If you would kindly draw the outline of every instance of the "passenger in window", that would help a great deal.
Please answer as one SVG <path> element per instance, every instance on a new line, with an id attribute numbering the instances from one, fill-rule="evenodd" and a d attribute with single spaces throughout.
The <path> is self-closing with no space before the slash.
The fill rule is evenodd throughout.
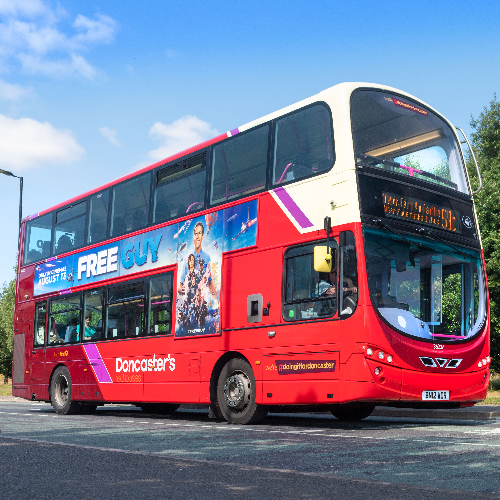
<path id="1" fill-rule="evenodd" d="M 66 342 L 76 342 L 79 340 L 78 329 L 78 322 L 77 318 L 72 318 L 74 319 L 71 319 L 66 329 L 66 333 L 65 338 L 66 338 Z"/>
<path id="2" fill-rule="evenodd" d="M 59 238 L 57 246 L 57 253 L 59 254 L 67 252 L 73 249 L 73 244 L 70 237 L 67 235 L 63 235 Z"/>
<path id="3" fill-rule="evenodd" d="M 92 319 L 92 314 L 93 313 L 89 312 L 85 314 L 85 320 L 84 337 L 86 338 L 90 338 L 96 333 L 96 329 L 89 325 Z"/>
<path id="4" fill-rule="evenodd" d="M 41 260 L 43 257 L 41 253 L 41 252 L 34 250 L 30 250 L 27 255 L 27 263 L 35 262 Z"/>

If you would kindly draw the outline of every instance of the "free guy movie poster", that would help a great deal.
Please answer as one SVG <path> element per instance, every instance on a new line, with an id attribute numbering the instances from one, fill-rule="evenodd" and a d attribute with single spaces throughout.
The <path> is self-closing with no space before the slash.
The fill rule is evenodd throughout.
<path id="1" fill-rule="evenodd" d="M 65 290 L 69 292 L 74 287 L 174 264 L 178 264 L 175 336 L 185 336 L 216 334 L 220 332 L 220 316 L 219 305 L 222 278 L 221 273 L 222 253 L 256 245 L 257 229 L 257 199 L 253 201 L 214 212 L 178 223 L 58 259 L 54 258 L 35 267 L 34 296 Z"/>

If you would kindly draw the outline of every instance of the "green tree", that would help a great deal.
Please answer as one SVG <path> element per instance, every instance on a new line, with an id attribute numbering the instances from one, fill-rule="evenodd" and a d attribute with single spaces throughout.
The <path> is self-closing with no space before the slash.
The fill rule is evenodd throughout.
<path id="1" fill-rule="evenodd" d="M 13 336 L 14 311 L 15 297 L 15 278 L 11 281 L 4 284 L 0 292 L 0 374 L 4 375 L 4 383 L 8 377 L 12 377 Z"/>
<path id="2" fill-rule="evenodd" d="M 500 219 L 498 215 L 500 199 L 500 103 L 495 95 L 488 107 L 485 107 L 477 119 L 472 118 L 470 124 L 473 130 L 471 135 L 472 145 L 478 161 L 483 182 L 483 188 L 475 197 L 477 215 L 482 237 L 488 281 L 491 317 L 491 346 L 492 366 L 496 372 L 500 372 L 500 244 Z M 475 166 L 469 154 L 467 165 L 473 189 L 478 187 L 478 180 Z"/>

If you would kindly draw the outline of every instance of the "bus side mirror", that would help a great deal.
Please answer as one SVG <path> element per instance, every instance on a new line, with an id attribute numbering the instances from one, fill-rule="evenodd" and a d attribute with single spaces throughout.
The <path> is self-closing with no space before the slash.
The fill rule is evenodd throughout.
<path id="1" fill-rule="evenodd" d="M 315 271 L 327 273 L 331 272 L 332 266 L 332 256 L 331 252 L 328 252 L 328 246 L 314 246 L 314 267 Z"/>

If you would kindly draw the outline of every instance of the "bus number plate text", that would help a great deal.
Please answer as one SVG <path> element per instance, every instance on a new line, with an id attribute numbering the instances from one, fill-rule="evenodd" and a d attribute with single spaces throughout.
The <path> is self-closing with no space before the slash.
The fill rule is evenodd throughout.
<path id="1" fill-rule="evenodd" d="M 422 392 L 422 400 L 449 400 L 449 391 L 428 391 L 428 390 Z"/>

